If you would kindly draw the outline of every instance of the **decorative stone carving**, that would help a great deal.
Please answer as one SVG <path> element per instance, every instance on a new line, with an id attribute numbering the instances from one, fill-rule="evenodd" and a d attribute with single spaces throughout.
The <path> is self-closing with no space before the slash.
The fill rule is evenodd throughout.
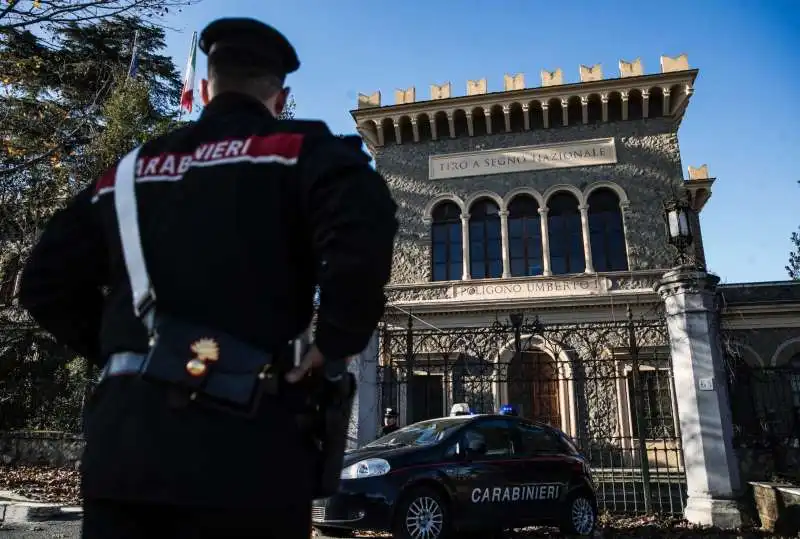
<path id="1" fill-rule="evenodd" d="M 643 69 L 643 65 L 640 58 L 637 58 L 631 62 L 626 61 L 621 59 L 619 62 L 619 70 L 621 78 L 641 76 L 644 74 Z"/>
<path id="2" fill-rule="evenodd" d="M 440 300 L 447 299 L 450 285 L 426 285 L 428 286 L 395 288 L 387 287 L 386 291 L 387 301 L 390 303 L 401 302 Z"/>
<path id="3" fill-rule="evenodd" d="M 675 57 L 671 57 L 663 55 L 660 57 L 661 67 L 661 72 L 664 73 L 688 70 L 690 69 L 687 54 L 682 54 Z"/>
<path id="4" fill-rule="evenodd" d="M 602 64 L 595 64 L 591 66 L 581 65 L 579 67 L 579 74 L 581 82 L 587 82 L 601 80 L 603 79 Z"/>
<path id="5" fill-rule="evenodd" d="M 451 82 L 446 83 L 441 85 L 430 85 L 431 99 L 433 100 L 442 99 L 446 99 L 451 97 Z"/>
<path id="6" fill-rule="evenodd" d="M 564 84 L 563 79 L 563 72 L 561 68 L 557 68 L 556 70 L 552 71 L 542 70 L 541 73 L 542 86 L 544 87 L 562 85 Z"/>
<path id="7" fill-rule="evenodd" d="M 525 88 L 524 73 L 518 73 L 514 75 L 504 74 L 504 91 L 521 90 Z"/>
<path id="8" fill-rule="evenodd" d="M 406 104 L 415 102 L 415 87 L 413 86 L 406 89 L 399 89 L 395 90 L 395 104 Z"/>
<path id="9" fill-rule="evenodd" d="M 381 107 L 381 94 L 379 90 L 373 93 L 368 95 L 359 93 L 358 96 L 358 108 L 360 109 L 364 108 Z"/>
<path id="10" fill-rule="evenodd" d="M 467 80 L 467 96 L 486 94 L 487 92 L 487 78 L 476 80 Z"/>
<path id="11" fill-rule="evenodd" d="M 710 178 L 707 164 L 704 164 L 699 167 L 688 166 L 688 174 L 690 180 L 705 180 Z"/>

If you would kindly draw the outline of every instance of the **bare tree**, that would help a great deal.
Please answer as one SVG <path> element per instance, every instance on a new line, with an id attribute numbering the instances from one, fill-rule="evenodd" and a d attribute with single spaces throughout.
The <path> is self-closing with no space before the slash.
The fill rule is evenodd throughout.
<path id="1" fill-rule="evenodd" d="M 180 12 L 183 7 L 195 4 L 201 0 L 6 0 L 0 8 L 0 30 L 29 28 L 38 25 L 60 26 L 75 23 L 90 22 L 122 15 L 131 15 L 147 18 L 163 16 L 173 12 Z"/>

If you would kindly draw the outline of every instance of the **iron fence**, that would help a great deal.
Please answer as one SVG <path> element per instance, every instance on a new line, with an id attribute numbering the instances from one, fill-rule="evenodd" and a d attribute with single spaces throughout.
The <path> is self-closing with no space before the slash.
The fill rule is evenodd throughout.
<path id="1" fill-rule="evenodd" d="M 778 367 L 759 367 L 746 364 L 741 358 L 733 357 L 729 375 L 733 429 L 733 444 L 738 453 L 743 474 L 747 480 L 767 480 L 775 476 L 800 480 L 800 371 L 792 366 Z"/>
<path id="2" fill-rule="evenodd" d="M 514 404 L 522 416 L 556 426 L 572 438 L 592 464 L 601 509 L 619 513 L 682 513 L 686 496 L 685 477 L 667 329 L 663 317 L 635 320 L 628 309 L 628 320 L 590 323 L 541 325 L 537 319 L 527 320 L 520 314 L 512 315 L 508 321 L 473 327 L 434 328 L 408 316 L 403 327 L 382 325 L 379 376 L 382 407 L 393 407 L 399 411 L 401 425 L 448 414 L 453 404 L 466 402 L 475 413 L 496 412 L 502 404 Z"/>

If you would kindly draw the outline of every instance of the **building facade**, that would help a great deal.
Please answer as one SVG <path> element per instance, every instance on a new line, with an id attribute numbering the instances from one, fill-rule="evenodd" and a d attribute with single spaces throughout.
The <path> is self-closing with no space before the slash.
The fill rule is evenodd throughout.
<path id="1" fill-rule="evenodd" d="M 579 66 L 579 82 L 565 82 L 562 70 L 541 73 L 541 87 L 527 88 L 522 74 L 504 77 L 504 91 L 488 93 L 486 79 L 467 82 L 465 96 L 453 96 L 451 83 L 430 87 L 430 99 L 417 101 L 415 88 L 395 91 L 395 105 L 382 105 L 380 92 L 360 96 L 353 118 L 397 202 L 400 223 L 386 317 L 377 342 L 377 403 L 399 409 L 401 425 L 447 414 L 454 403 L 466 402 L 477 412 L 497 411 L 502 404 L 515 404 L 521 414 L 550 423 L 572 436 L 591 457 L 601 484 L 610 487 L 604 502 L 609 509 L 683 511 L 687 473 L 682 440 L 674 356 L 681 339 L 667 322 L 670 298 L 688 290 L 713 296 L 715 325 L 703 338 L 714 340 L 720 356 L 750 366 L 787 368 L 780 394 L 800 407 L 800 368 L 792 375 L 791 361 L 800 362 L 800 287 L 790 283 L 716 286 L 672 288 L 658 284 L 676 263 L 676 251 L 667 241 L 663 204 L 678 198 L 688 203 L 693 240 L 687 255 L 704 276 L 705 258 L 699 219 L 714 182 L 705 165 L 683 171 L 677 133 L 689 107 L 698 73 L 684 56 L 661 57 L 661 73 L 645 74 L 641 61 L 620 61 L 618 74 L 604 78 L 601 66 Z M 769 407 L 757 396 L 747 413 L 757 419 Z M 772 386 L 749 392 L 774 394 Z"/>

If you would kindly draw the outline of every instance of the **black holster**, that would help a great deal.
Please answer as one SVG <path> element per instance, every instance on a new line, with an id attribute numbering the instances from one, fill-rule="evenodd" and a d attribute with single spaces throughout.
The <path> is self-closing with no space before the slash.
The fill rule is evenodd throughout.
<path id="1" fill-rule="evenodd" d="M 331 380 L 320 374 L 314 376 L 312 395 L 312 409 L 300 417 L 301 423 L 314 442 L 315 456 L 315 475 L 316 481 L 313 495 L 315 499 L 328 497 L 338 492 L 353 402 L 356 390 L 355 376 L 348 372 L 344 372 L 335 380 Z"/>

